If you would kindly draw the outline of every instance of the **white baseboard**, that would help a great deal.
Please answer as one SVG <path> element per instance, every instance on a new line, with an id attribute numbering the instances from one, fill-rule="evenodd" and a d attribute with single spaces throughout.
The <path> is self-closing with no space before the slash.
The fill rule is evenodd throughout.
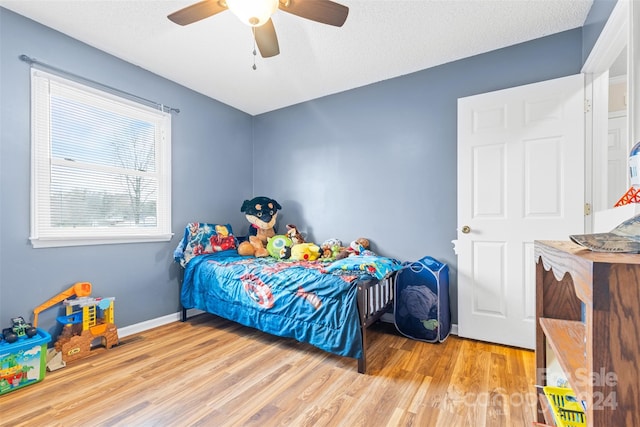
<path id="1" fill-rule="evenodd" d="M 181 321 L 181 312 L 177 312 L 168 315 L 124 327 L 118 329 L 118 334 L 119 338 L 123 338 L 127 336 L 142 332 L 177 321 Z M 393 313 L 386 313 L 381 317 L 381 321 L 390 323 L 394 323 Z M 188 317 L 203 313 L 201 310 L 191 309 L 187 313 Z M 454 335 L 458 335 L 458 324 L 452 324 L 450 333 Z"/>
<path id="2" fill-rule="evenodd" d="M 128 326 L 122 328 L 118 328 L 118 334 L 119 338 L 123 338 L 127 336 L 142 332 L 177 321 L 181 321 L 181 311 L 167 315 Z M 188 317 L 201 313 L 203 311 L 192 309 L 187 311 Z"/>

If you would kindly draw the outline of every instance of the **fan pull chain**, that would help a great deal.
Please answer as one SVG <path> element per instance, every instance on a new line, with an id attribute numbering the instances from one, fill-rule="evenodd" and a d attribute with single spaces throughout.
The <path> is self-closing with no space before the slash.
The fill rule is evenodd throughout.
<path id="1" fill-rule="evenodd" d="M 255 70 L 257 69 L 256 62 L 256 57 L 257 53 L 256 48 L 255 31 L 255 27 L 252 27 L 253 37 L 253 64 L 252 69 Z"/>

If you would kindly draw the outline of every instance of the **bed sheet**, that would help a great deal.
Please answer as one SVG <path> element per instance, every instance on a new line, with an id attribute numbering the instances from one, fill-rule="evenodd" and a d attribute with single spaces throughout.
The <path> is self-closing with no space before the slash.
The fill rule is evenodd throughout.
<path id="1" fill-rule="evenodd" d="M 363 345 L 360 330 L 356 296 L 358 280 L 372 279 L 368 272 L 339 269 L 327 271 L 328 264 L 323 262 L 291 261 L 280 261 L 270 257 L 260 258 L 239 256 L 234 249 L 195 257 L 185 266 L 184 277 L 181 293 L 181 302 L 184 308 L 196 308 L 278 336 L 289 337 L 311 344 L 323 350 L 339 355 L 357 358 L 361 358 Z"/>

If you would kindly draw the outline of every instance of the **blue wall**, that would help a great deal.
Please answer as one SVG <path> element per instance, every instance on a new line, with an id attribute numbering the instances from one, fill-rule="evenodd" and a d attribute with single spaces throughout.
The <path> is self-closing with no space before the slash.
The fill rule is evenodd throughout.
<path id="1" fill-rule="evenodd" d="M 180 238 L 186 223 L 193 220 L 209 221 L 228 220 L 234 227 L 247 229 L 246 222 L 239 212 L 244 197 L 252 193 L 252 176 L 238 172 L 236 166 L 245 162 L 252 154 L 251 116 L 178 85 L 4 9 L 0 8 L 0 228 L 0 326 L 7 327 L 11 317 L 21 315 L 29 318 L 34 308 L 78 281 L 93 282 L 94 296 L 115 296 L 116 320 L 119 328 L 176 312 L 179 308 L 177 275 L 178 270 L 172 260 L 172 253 Z M 180 109 L 181 113 L 172 115 L 172 171 L 173 185 L 172 228 L 175 235 L 171 242 L 44 249 L 33 249 L 28 239 L 30 227 L 30 79 L 29 66 L 18 58 L 22 53 L 85 77 Z M 54 316 L 58 314 L 59 306 L 40 315 L 40 325 L 48 329 L 56 327 Z"/>
<path id="2" fill-rule="evenodd" d="M 594 46 L 618 0 L 594 0 L 591 8 L 583 26 L 583 46 L 582 55 L 583 63 L 586 61 Z"/>
<path id="3" fill-rule="evenodd" d="M 450 265 L 451 300 L 454 322 L 457 322 L 457 261 L 451 241 L 457 238 L 457 98 L 579 73 L 581 68 L 581 29 L 576 29 L 418 72 L 413 74 L 308 102 L 255 117 L 254 178 L 255 193 L 270 195 L 283 205 L 281 223 L 294 223 L 315 242 L 336 236 L 346 242 L 363 235 L 371 240 L 375 251 L 404 260 L 416 260 L 428 254 Z"/>
<path id="4" fill-rule="evenodd" d="M 0 326 L 16 315 L 30 316 L 33 308 L 77 281 L 93 281 L 96 295 L 116 297 L 116 319 L 121 327 L 173 313 L 178 309 L 178 271 L 170 257 L 185 223 L 193 220 L 228 221 L 243 234 L 248 226 L 238 209 L 243 199 L 252 195 L 271 195 L 283 205 L 279 224 L 294 223 L 314 242 L 334 236 L 346 241 L 362 236 L 369 237 L 376 252 L 410 261 L 429 254 L 450 265 L 454 323 L 457 319 L 456 259 L 451 241 L 456 238 L 457 217 L 456 188 L 457 98 L 577 73 L 582 66 L 585 41 L 580 28 L 253 117 L 200 95 L 1 8 L 0 10 Z M 173 227 L 176 237 L 169 243 L 118 245 L 34 250 L 29 242 L 29 67 L 16 58 L 23 53 L 92 79 L 182 109 L 173 119 Z M 41 316 L 41 325 L 54 325 L 53 314 Z M 236 169 L 253 157 L 253 168 Z"/>

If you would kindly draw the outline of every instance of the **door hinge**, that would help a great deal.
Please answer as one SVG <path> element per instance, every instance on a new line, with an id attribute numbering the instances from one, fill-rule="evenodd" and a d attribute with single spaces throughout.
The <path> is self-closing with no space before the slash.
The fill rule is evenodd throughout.
<path id="1" fill-rule="evenodd" d="M 586 216 L 591 215 L 591 207 L 590 203 L 585 203 L 584 208 L 584 215 Z"/>
<path id="2" fill-rule="evenodd" d="M 591 100 L 586 98 L 584 100 L 584 112 L 587 113 L 591 111 Z"/>

